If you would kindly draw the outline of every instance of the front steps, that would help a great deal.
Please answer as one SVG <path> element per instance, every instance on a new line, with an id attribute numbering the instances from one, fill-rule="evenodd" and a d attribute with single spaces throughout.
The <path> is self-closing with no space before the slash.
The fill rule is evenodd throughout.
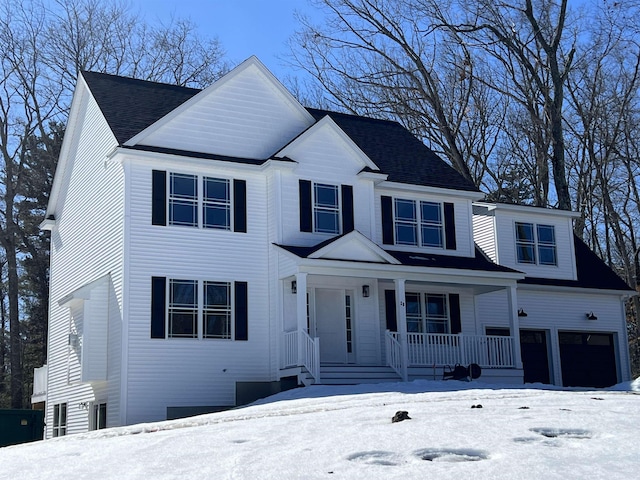
<path id="1" fill-rule="evenodd" d="M 351 385 L 376 383 L 397 382 L 401 381 L 401 377 L 388 366 L 366 365 L 321 364 L 320 369 L 320 385 Z"/>

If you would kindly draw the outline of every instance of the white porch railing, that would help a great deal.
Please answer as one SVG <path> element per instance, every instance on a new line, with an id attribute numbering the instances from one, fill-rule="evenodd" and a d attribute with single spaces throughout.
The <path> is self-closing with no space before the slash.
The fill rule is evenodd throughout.
<path id="1" fill-rule="evenodd" d="M 319 338 L 311 338 L 305 331 L 292 331 L 283 333 L 283 343 L 281 365 L 282 368 L 286 368 L 298 366 L 305 367 L 318 383 L 320 377 L 320 361 Z M 299 355 L 299 346 L 302 346 L 302 356 Z M 303 338 L 300 344 L 300 334 Z"/>
<path id="2" fill-rule="evenodd" d="M 407 333 L 407 339 L 408 361 L 410 366 L 439 366 L 460 364 L 465 365 L 475 363 L 484 368 L 515 368 L 513 349 L 514 337 L 453 334 L 435 334 Z M 400 346 L 400 338 L 397 332 L 389 332 L 388 337 L 393 338 Z M 389 348 L 387 348 L 387 358 L 389 359 Z"/>
<path id="3" fill-rule="evenodd" d="M 402 356 L 401 347 L 400 343 L 396 337 L 397 334 L 393 333 L 386 329 L 385 335 L 386 355 L 387 365 L 391 367 L 396 373 L 402 377 Z"/>

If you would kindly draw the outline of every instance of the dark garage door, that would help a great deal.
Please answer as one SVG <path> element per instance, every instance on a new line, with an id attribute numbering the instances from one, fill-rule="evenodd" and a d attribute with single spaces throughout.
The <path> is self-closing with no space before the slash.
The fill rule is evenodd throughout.
<path id="1" fill-rule="evenodd" d="M 559 332 L 559 341 L 563 386 L 602 387 L 607 387 L 617 383 L 617 378 L 614 343 L 612 334 L 587 332 Z"/>

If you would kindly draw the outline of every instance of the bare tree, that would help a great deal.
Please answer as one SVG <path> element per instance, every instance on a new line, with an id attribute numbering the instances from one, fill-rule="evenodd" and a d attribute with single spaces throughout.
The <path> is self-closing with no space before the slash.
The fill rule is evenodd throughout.
<path id="1" fill-rule="evenodd" d="M 11 407 L 22 408 L 26 395 L 23 389 L 25 382 L 22 367 L 23 332 L 21 328 L 21 265 L 27 258 L 41 263 L 35 269 L 45 273 L 47 260 L 24 228 L 33 228 L 34 218 L 25 224 L 24 213 L 35 209 L 20 207 L 28 198 L 28 188 L 35 171 L 30 168 L 36 144 L 40 155 L 56 156 L 59 140 L 51 126 L 65 122 L 77 73 L 84 69 L 193 86 L 203 86 L 222 74 L 227 67 L 223 60 L 224 53 L 217 41 L 198 37 L 194 24 L 185 19 L 174 19 L 166 25 L 150 24 L 129 9 L 127 4 L 118 0 L 58 0 L 54 2 L 1 0 L 0 7 L 0 244 L 5 253 L 9 334 L 9 358 L 11 381 Z M 40 288 L 38 295 L 46 297 L 46 288 Z M 47 167 L 53 176 L 54 162 Z"/>

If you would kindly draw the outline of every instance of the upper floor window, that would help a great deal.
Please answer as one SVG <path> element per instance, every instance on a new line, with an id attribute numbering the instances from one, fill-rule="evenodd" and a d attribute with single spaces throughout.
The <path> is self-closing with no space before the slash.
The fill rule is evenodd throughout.
<path id="1" fill-rule="evenodd" d="M 175 225 L 198 226 L 198 221 L 197 215 L 198 205 L 197 176 L 191 175 L 171 173 L 170 178 L 169 213 L 169 225 Z"/>
<path id="2" fill-rule="evenodd" d="M 456 250 L 456 241 L 454 207 L 453 203 L 443 203 L 381 196 L 381 204 L 383 243 L 390 245 L 401 245 L 442 248 Z"/>
<path id="3" fill-rule="evenodd" d="M 517 259 L 518 263 L 522 263 L 546 265 L 557 265 L 557 250 L 555 236 L 555 228 L 551 225 L 536 225 L 531 223 L 515 222 L 516 236 L 516 245 Z"/>
<path id="4" fill-rule="evenodd" d="M 229 230 L 231 225 L 231 216 L 230 183 L 228 179 L 221 179 L 204 177 L 203 182 L 204 186 L 203 207 L 203 228 L 215 228 Z"/>
<path id="5" fill-rule="evenodd" d="M 331 233 L 336 234 L 340 233 L 340 210 L 338 186 L 333 185 L 314 183 L 314 196 L 313 209 L 314 231 L 321 233 Z"/>
<path id="6" fill-rule="evenodd" d="M 423 201 L 417 202 L 413 200 L 399 199 L 395 199 L 394 204 L 394 215 L 395 237 L 396 244 L 405 245 L 425 246 L 442 248 L 444 243 L 442 212 L 442 207 L 441 203 Z"/>
<path id="7" fill-rule="evenodd" d="M 353 191 L 352 185 L 336 185 L 312 182 L 308 180 L 299 180 L 300 231 L 305 232 L 336 234 L 351 232 L 354 228 Z"/>
<path id="8" fill-rule="evenodd" d="M 188 174 L 170 172 L 167 180 L 167 172 L 154 169 L 152 179 L 152 225 L 178 225 L 213 229 L 232 230 L 236 232 L 246 232 L 246 182 L 242 180 L 233 180 Z"/>

